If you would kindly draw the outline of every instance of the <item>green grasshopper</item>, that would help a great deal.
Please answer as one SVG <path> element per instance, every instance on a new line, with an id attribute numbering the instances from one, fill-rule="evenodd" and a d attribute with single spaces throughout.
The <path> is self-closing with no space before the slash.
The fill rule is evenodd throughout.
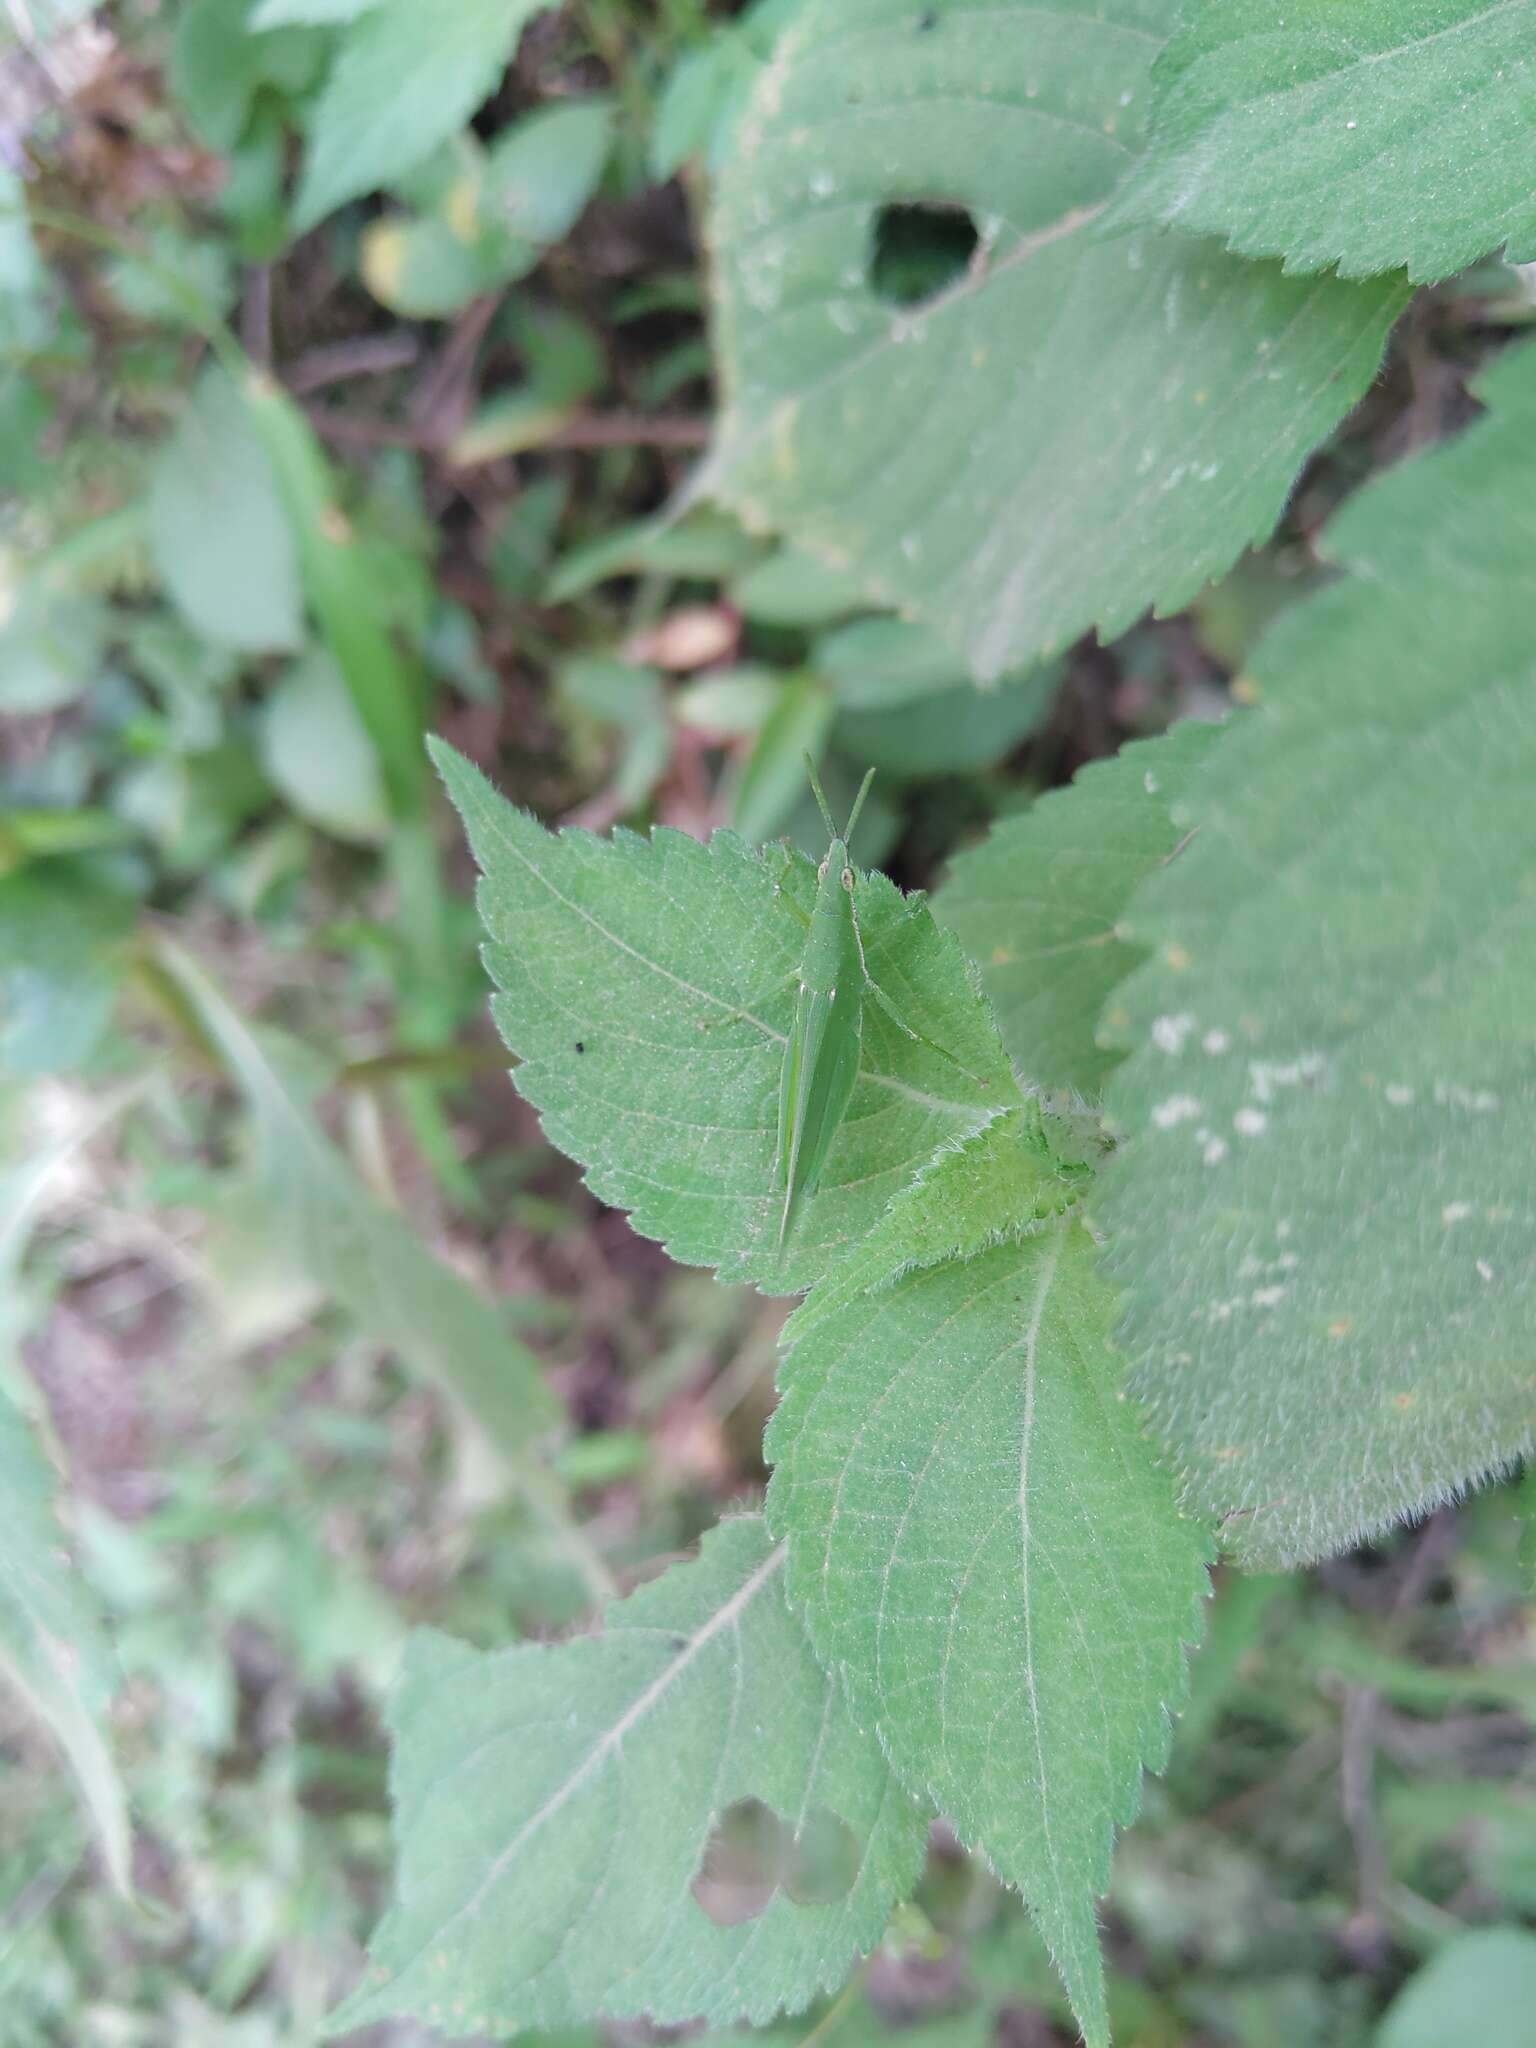
<path id="1" fill-rule="evenodd" d="M 815 1193 L 829 1149 L 845 1115 L 859 1072 L 865 996 L 870 996 L 903 1033 L 977 1080 L 962 1064 L 909 1025 L 869 974 L 854 900 L 855 876 L 847 851 L 875 771 L 866 773 L 844 831 L 838 834 L 810 756 L 806 760 L 812 789 L 831 838 L 818 872 L 817 889 L 798 975 L 798 994 L 782 1070 L 778 1130 L 777 1174 L 784 1190 L 777 1245 L 781 1252 L 802 1202 Z"/>

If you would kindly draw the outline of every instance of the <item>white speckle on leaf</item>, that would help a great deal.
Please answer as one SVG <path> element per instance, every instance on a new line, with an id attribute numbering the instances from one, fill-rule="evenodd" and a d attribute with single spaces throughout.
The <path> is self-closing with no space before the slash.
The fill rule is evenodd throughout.
<path id="1" fill-rule="evenodd" d="M 1207 1032 L 1202 1041 L 1203 1048 L 1210 1056 L 1218 1056 L 1228 1051 L 1231 1041 L 1227 1032 L 1218 1028 Z"/>
<path id="2" fill-rule="evenodd" d="M 1159 1016 L 1151 1026 L 1151 1036 L 1153 1044 L 1170 1056 L 1177 1056 L 1182 1053 L 1185 1041 L 1195 1027 L 1197 1020 L 1190 1012 Z"/>
<path id="3" fill-rule="evenodd" d="M 1159 783 L 1155 774 L 1148 770 L 1143 776 L 1144 790 L 1150 795 L 1157 795 L 1159 788 Z"/>
<path id="4" fill-rule="evenodd" d="M 1267 1129 L 1268 1117 L 1264 1111 L 1250 1106 L 1245 1106 L 1236 1112 L 1233 1118 L 1234 1129 L 1246 1136 L 1259 1136 Z"/>
<path id="5" fill-rule="evenodd" d="M 1485 1114 L 1499 1107 L 1499 1096 L 1492 1090 L 1470 1088 L 1456 1082 L 1438 1081 L 1434 1084 L 1433 1093 L 1436 1105 L 1474 1113 Z"/>
<path id="6" fill-rule="evenodd" d="M 1395 1107 L 1406 1107 L 1411 1105 L 1416 1097 L 1412 1087 L 1401 1083 L 1389 1083 L 1384 1090 L 1386 1102 Z"/>
<path id="7" fill-rule="evenodd" d="M 1255 1290 L 1251 1298 L 1254 1305 L 1263 1308 L 1275 1307 L 1284 1299 L 1287 1291 L 1283 1285 L 1271 1285 Z"/>
<path id="8" fill-rule="evenodd" d="M 1472 1214 L 1473 1206 L 1469 1201 L 1459 1200 L 1444 1205 L 1441 1212 L 1442 1222 L 1449 1225 L 1462 1221 Z"/>
<path id="9" fill-rule="evenodd" d="M 1269 1104 L 1278 1090 L 1301 1085 L 1318 1078 L 1323 1072 L 1326 1063 L 1321 1053 L 1309 1052 L 1287 1062 L 1250 1061 L 1250 1091 L 1260 1104 Z"/>
<path id="10" fill-rule="evenodd" d="M 1494 1270 L 1486 1259 L 1478 1258 L 1476 1262 L 1476 1270 L 1485 1283 L 1491 1283 L 1494 1277 Z"/>
<path id="11" fill-rule="evenodd" d="M 1152 1121 L 1158 1129 L 1170 1129 L 1181 1123 L 1189 1121 L 1201 1114 L 1202 1105 L 1197 1099 L 1187 1095 L 1174 1095 L 1155 1105 L 1152 1111 Z"/>

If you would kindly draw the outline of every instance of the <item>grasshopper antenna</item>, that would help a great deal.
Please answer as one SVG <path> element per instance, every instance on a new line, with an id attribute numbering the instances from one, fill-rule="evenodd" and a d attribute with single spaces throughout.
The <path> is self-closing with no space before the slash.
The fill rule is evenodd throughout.
<path id="1" fill-rule="evenodd" d="M 867 771 L 853 805 L 843 837 L 845 846 L 850 843 L 867 795 L 875 774 L 875 769 L 872 765 Z"/>
<path id="2" fill-rule="evenodd" d="M 812 790 L 831 839 L 836 839 L 838 836 L 811 754 L 807 751 L 803 756 Z"/>

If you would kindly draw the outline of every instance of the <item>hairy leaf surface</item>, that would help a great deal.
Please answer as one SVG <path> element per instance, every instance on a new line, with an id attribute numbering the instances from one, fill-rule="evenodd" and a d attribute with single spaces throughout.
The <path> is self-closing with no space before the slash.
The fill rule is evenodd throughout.
<path id="1" fill-rule="evenodd" d="M 788 1328 L 783 1401 L 769 1432 L 772 1525 L 790 1544 L 790 1592 L 820 1654 L 840 1668 L 857 1712 L 873 1719 L 896 1766 L 1023 1895 L 1051 1948 L 1089 2042 L 1107 2038 L 1094 1901 L 1107 1882 L 1113 1828 L 1136 1811 L 1141 1770 L 1166 1756 L 1169 1709 L 1184 1690 L 1184 1645 L 1198 1635 L 1205 1552 L 1201 1530 L 1177 1514 L 1170 1480 L 1155 1466 L 1120 1390 L 1120 1368 L 1107 1343 L 1114 1300 L 1095 1270 L 1093 1240 L 1065 1219 L 966 1260 L 925 1267 L 824 1314 L 815 1292 Z"/>
<path id="2" fill-rule="evenodd" d="M 597 2015 L 645 2015 L 655 2022 L 765 2020 L 840 1983 L 922 1871 L 926 1814 L 896 1783 L 873 1736 L 857 1730 L 835 1682 L 822 1673 L 784 1599 L 783 1560 L 759 1517 L 742 1517 L 712 1531 L 698 1557 L 609 1609 L 602 1635 L 485 1654 L 430 1632 L 415 1637 L 392 1709 L 399 1899 L 375 1936 L 371 1978 L 331 2023 L 335 2032 L 406 2012 L 458 2033 L 566 2026 Z M 809 1896 L 788 1871 L 758 1915 L 730 1926 L 709 1915 L 692 1890 L 720 1816 L 751 1799 L 776 1815 L 796 1844 L 835 1837 L 849 1853 L 835 1881 Z"/>
<path id="3" fill-rule="evenodd" d="M 1536 257 L 1536 0 L 1296 0 L 1280 14 L 1264 0 L 1205 0 L 1156 63 L 1154 126 L 1147 151 L 1112 210 L 1127 222 L 1162 222 L 1223 237 L 1244 255 L 1284 257 L 1291 272 L 1334 266 L 1347 278 L 1403 268 L 1417 282 L 1440 279 L 1506 244 L 1515 262 Z"/>
<path id="4" fill-rule="evenodd" d="M 1150 61 L 1178 15 L 1175 0 L 974 4 L 966 0 L 813 0 L 793 21 L 758 81 L 721 178 L 712 224 L 725 413 L 707 483 L 754 525 L 781 529 L 825 561 L 853 572 L 867 595 L 937 626 L 984 680 L 1061 647 L 1093 625 L 1112 635 L 1150 605 L 1175 609 L 1273 525 L 1301 461 L 1370 380 L 1403 292 L 1397 283 L 1298 282 L 1185 237 L 1103 239 L 1095 223 L 1141 145 Z M 881 266 L 889 244 L 923 232 L 975 250 L 925 297 Z"/>
<path id="5" fill-rule="evenodd" d="M 1099 1019 L 1109 993 L 1145 955 L 1120 932 L 1121 915 L 1136 885 L 1170 857 L 1182 838 L 1170 808 L 1218 735 L 1216 726 L 1187 720 L 1159 739 L 1130 745 L 1112 759 L 1086 767 L 1069 789 L 1047 793 L 1026 813 L 998 824 L 984 843 L 960 855 L 933 906 L 939 921 L 954 931 L 978 967 L 1005 1043 L 1018 1069 L 1034 1084 L 1097 1096 L 1118 1056 L 1100 1042 Z"/>
<path id="6" fill-rule="evenodd" d="M 1121 1042 L 1133 1052 L 1108 1089 L 1110 1118 L 1129 1136 L 1103 1202 L 1139 1390 L 1200 1506 L 1227 1518 L 1226 1540 L 1251 1565 L 1312 1559 L 1429 1505 L 1531 1447 L 1536 1406 L 1536 884 L 1536 663 L 1528 624 L 1536 601 L 1536 350 L 1505 356 L 1481 387 L 1493 414 L 1449 447 L 1403 465 L 1367 490 L 1328 529 L 1327 549 L 1355 573 L 1291 612 L 1261 645 L 1251 674 L 1258 705 L 1230 728 L 1174 807 L 1191 842 L 1135 899 L 1127 921 L 1151 957 L 1122 990 Z"/>
<path id="7" fill-rule="evenodd" d="M 814 1197 L 804 1204 L 782 1260 L 776 1247 L 783 1192 L 775 1187 L 779 1087 L 816 867 L 780 844 L 759 849 L 726 832 L 703 844 L 670 830 L 601 839 L 578 829 L 552 834 L 506 802 L 461 758 L 437 746 L 437 758 L 481 865 L 480 914 L 490 938 L 486 961 L 502 992 L 493 1006 L 503 1038 L 520 1060 L 516 1086 L 540 1110 L 549 1140 L 583 1163 L 598 1197 L 629 1209 L 639 1230 L 664 1242 L 673 1256 L 782 1293 L 801 1290 L 871 1226 L 890 1199 L 942 1143 L 974 1130 L 1017 1099 L 1017 1088 L 985 1003 L 972 986 L 961 951 L 926 910 L 877 874 L 860 878 L 855 895 L 870 972 L 910 1023 L 950 1057 L 914 1044 L 872 1003 L 866 1003 L 860 1078 Z"/>

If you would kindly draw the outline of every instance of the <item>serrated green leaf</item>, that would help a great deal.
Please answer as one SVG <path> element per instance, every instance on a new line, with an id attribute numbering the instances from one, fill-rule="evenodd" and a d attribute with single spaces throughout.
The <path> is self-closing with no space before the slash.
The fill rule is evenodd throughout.
<path id="1" fill-rule="evenodd" d="M 1151 1460 L 1107 1340 L 1114 1299 L 1096 1272 L 1092 1238 L 1066 1219 L 970 1259 L 923 1268 L 823 1316 L 815 1292 L 787 1331 L 782 1402 L 769 1431 L 771 1526 L 790 1543 L 789 1589 L 820 1655 L 840 1669 L 856 1712 L 873 1720 L 895 1765 L 1023 1895 L 1051 1949 L 1088 2042 L 1108 2039 L 1093 1898 L 1106 1887 L 1113 1830 L 1136 1811 L 1142 1767 L 1157 1767 L 1168 1751 L 1169 1711 L 1183 1691 L 1185 1644 L 1197 1638 L 1205 1575 L 1202 1531 L 1176 1513 L 1171 1482 Z"/>
<path id="2" fill-rule="evenodd" d="M 550 0 L 454 0 L 451 8 L 421 4 L 421 0 L 383 0 L 347 27 L 338 56 L 315 109 L 306 164 L 295 208 L 295 229 L 303 233 L 348 200 L 393 182 L 418 164 L 465 123 L 496 86 L 526 25 Z"/>
<path id="3" fill-rule="evenodd" d="M 1129 1137 L 1103 1203 L 1139 1391 L 1200 1507 L 1228 1519 L 1226 1539 L 1249 1565 L 1318 1557 L 1458 1490 L 1532 1445 L 1532 1122 L 1536 1102 L 1536 712 L 1529 625 L 1536 586 L 1536 350 L 1504 356 L 1480 387 L 1492 414 L 1450 446 L 1397 468 L 1354 500 L 1326 533 L 1326 551 L 1355 573 L 1284 615 L 1250 669 L 1258 706 L 1235 722 L 1186 783 L 1173 814 L 1189 845 L 1147 883 L 1127 913 L 1131 935 L 1151 956 L 1122 990 L 1113 1035 L 1131 1054 L 1106 1094 L 1111 1119 Z"/>
<path id="4" fill-rule="evenodd" d="M 504 801 L 469 764 L 440 744 L 432 749 L 481 865 L 480 914 L 490 939 L 486 962 L 501 991 L 493 1010 L 505 1041 L 521 1061 L 515 1084 L 541 1113 L 549 1140 L 582 1163 L 598 1197 L 630 1210 L 637 1229 L 664 1242 L 673 1257 L 783 1294 L 801 1290 L 874 1223 L 889 1199 L 941 1143 L 977 1128 L 1018 1094 L 986 1006 L 973 989 L 959 947 L 881 875 L 860 877 L 855 896 L 869 969 L 912 1026 L 945 1051 L 944 1059 L 903 1035 L 874 1004 L 867 1004 L 860 1078 L 816 1195 L 806 1203 L 781 1260 L 777 1245 L 783 1191 L 776 1189 L 778 1091 L 805 931 L 817 870 L 782 844 L 757 850 L 729 832 L 702 844 L 671 830 L 601 839 L 581 830 L 552 834 Z"/>
<path id="5" fill-rule="evenodd" d="M 926 1845 L 926 1812 L 897 1787 L 873 1737 L 859 1731 L 784 1602 L 782 1556 L 756 1516 L 729 1521 L 707 1536 L 699 1557 L 608 1609 L 602 1635 L 484 1654 L 431 1633 L 414 1638 L 391 1710 L 400 1896 L 372 1942 L 373 1972 L 330 2025 L 338 2033 L 394 2013 L 414 2013 L 456 2033 L 567 2026 L 587 2017 L 644 2015 L 654 2022 L 766 2020 L 833 1987 L 880 1937 L 891 1909 L 917 1881 Z M 845 1835 L 851 1854 L 840 1896 L 798 1900 L 780 1883 L 759 1915 L 738 1925 L 718 1924 L 693 1893 L 714 1827 L 733 1805 L 755 1799 L 804 1839 L 808 1829 Z"/>
<path id="6" fill-rule="evenodd" d="M 1205 0 L 1155 65 L 1156 104 L 1151 144 L 1111 211 L 1130 224 L 1160 222 L 1223 237 L 1233 249 L 1252 256 L 1281 256 L 1295 273 L 1334 266 L 1347 278 L 1404 268 L 1416 282 L 1437 281 L 1507 244 L 1516 262 L 1536 255 L 1536 0 L 1299 0 L 1280 15 L 1264 0 Z"/>
<path id="7" fill-rule="evenodd" d="M 814 0 L 794 20 L 757 84 L 720 183 L 712 224 L 725 413 L 703 487 L 859 578 L 867 596 L 934 625 L 985 680 L 1056 651 L 1093 625 L 1116 633 L 1149 605 L 1174 610 L 1273 525 L 1301 461 L 1369 382 L 1404 292 L 1400 283 L 1299 282 L 1179 236 L 1104 240 L 1094 224 L 1140 144 L 1151 57 L 1178 14 L 1175 0 L 1067 0 L 1047 10 L 1023 0 L 978 10 L 969 0 Z M 963 208 L 978 239 L 966 267 L 922 304 L 889 303 L 875 274 L 886 208 Z"/>
<path id="8" fill-rule="evenodd" d="M 861 1296 L 888 1286 L 908 1272 L 960 1259 L 1034 1231 L 1078 1204 L 1093 1176 L 1083 1163 L 1065 1164 L 1052 1148 L 1045 1111 L 1036 1097 L 997 1116 L 980 1131 L 942 1147 L 892 1203 L 870 1231 L 819 1284 L 795 1315 L 791 1341 L 801 1344 L 815 1323 Z"/>
<path id="9" fill-rule="evenodd" d="M 1097 1096 L 1120 1055 L 1099 1043 L 1099 1019 L 1110 992 L 1146 954 L 1121 933 L 1120 920 L 1136 886 L 1170 857 L 1183 835 L 1170 814 L 1187 780 L 1206 756 L 1220 728 L 1189 720 L 1159 739 L 1128 745 L 1118 756 L 1085 769 L 1070 788 L 1044 795 L 1026 814 L 998 824 L 984 844 L 960 854 L 935 902 L 935 914 L 959 939 L 977 965 L 1007 1047 L 1020 1073 L 1037 1086 Z"/>
<path id="10" fill-rule="evenodd" d="M 298 555 L 268 458 L 237 388 L 222 368 L 211 366 L 199 382 L 172 437 L 158 458 L 149 495 L 148 530 L 156 566 L 173 600 L 190 625 L 217 645 L 253 652 L 293 651 L 303 643 L 303 611 Z"/>

